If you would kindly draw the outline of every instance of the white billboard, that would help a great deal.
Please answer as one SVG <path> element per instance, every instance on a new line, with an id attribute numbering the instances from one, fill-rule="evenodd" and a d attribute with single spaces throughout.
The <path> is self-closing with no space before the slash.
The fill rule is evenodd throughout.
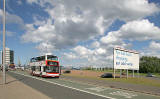
<path id="1" fill-rule="evenodd" d="M 122 69 L 135 70 L 139 70 L 139 53 L 134 51 L 127 50 L 117 47 L 119 48 L 114 48 L 114 69 Z"/>

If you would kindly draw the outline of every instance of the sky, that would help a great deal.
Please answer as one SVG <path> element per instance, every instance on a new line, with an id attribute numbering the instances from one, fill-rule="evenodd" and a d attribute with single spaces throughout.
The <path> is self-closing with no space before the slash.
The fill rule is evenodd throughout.
<path id="1" fill-rule="evenodd" d="M 11 49 L 15 51 L 15 63 L 18 63 L 19 58 L 22 64 L 26 64 L 30 59 L 32 57 L 43 55 L 45 53 L 52 53 L 58 56 L 60 60 L 60 64 L 64 66 L 85 66 L 89 65 L 103 67 L 108 67 L 112 66 L 113 60 L 113 48 L 118 46 L 127 49 L 131 50 L 135 50 L 140 53 L 140 56 L 153 56 L 160 57 L 160 0 L 6 0 L 6 46 Z M 2 50 L 2 28 L 3 5 L 3 0 L 0 0 L 0 24 L 1 22 L 0 31 L 1 31 L 0 38 L 0 47 Z"/>

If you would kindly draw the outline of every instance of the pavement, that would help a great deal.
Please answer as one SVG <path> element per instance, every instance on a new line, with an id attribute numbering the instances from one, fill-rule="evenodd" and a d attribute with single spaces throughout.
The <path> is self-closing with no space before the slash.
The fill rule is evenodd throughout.
<path id="1" fill-rule="evenodd" d="M 129 90 L 125 90 L 104 86 L 104 82 L 99 84 L 99 82 L 95 81 L 91 81 L 95 83 L 87 83 L 85 82 L 89 80 L 81 80 L 83 79 L 76 80 L 72 78 L 72 80 L 70 77 L 70 79 L 63 76 L 60 77 L 60 79 L 48 78 L 44 78 L 32 76 L 28 73 L 23 71 L 16 71 L 12 72 L 8 72 L 8 74 L 19 80 L 29 86 L 30 86 L 35 89 L 54 99 L 107 99 L 105 98 L 110 99 L 160 99 L 160 97 L 156 95 L 149 94 L 138 92 L 131 91 Z M 23 80 L 20 80 L 21 79 Z"/>
<path id="2" fill-rule="evenodd" d="M 5 86 L 3 83 L 2 85 L 2 73 L 0 70 L 0 99 L 51 99 L 51 98 L 38 91 L 34 89 L 29 86 L 28 86 L 21 82 L 21 80 L 22 80 L 24 79 L 20 79 L 18 80 L 12 77 L 7 74 L 6 76 L 7 80 L 6 78 L 6 82 Z"/>

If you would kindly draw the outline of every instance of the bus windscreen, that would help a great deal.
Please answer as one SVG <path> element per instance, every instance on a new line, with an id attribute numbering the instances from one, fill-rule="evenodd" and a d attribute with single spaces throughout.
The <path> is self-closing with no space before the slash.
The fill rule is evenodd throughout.
<path id="1" fill-rule="evenodd" d="M 48 61 L 47 60 L 47 65 L 51 65 L 58 66 L 58 62 Z"/>
<path id="2" fill-rule="evenodd" d="M 45 72 L 52 73 L 59 73 L 59 67 L 57 66 L 45 66 L 44 69 Z"/>

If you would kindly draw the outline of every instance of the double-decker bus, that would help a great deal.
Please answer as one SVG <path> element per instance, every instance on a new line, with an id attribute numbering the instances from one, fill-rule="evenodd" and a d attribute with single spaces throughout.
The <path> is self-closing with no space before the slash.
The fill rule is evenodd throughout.
<path id="1" fill-rule="evenodd" d="M 51 54 L 45 54 L 47 55 L 35 57 L 31 58 L 30 63 L 31 68 L 32 72 L 31 70 L 31 75 L 35 76 L 46 77 L 54 77 L 59 78 L 60 74 L 60 67 L 58 57 Z"/>

